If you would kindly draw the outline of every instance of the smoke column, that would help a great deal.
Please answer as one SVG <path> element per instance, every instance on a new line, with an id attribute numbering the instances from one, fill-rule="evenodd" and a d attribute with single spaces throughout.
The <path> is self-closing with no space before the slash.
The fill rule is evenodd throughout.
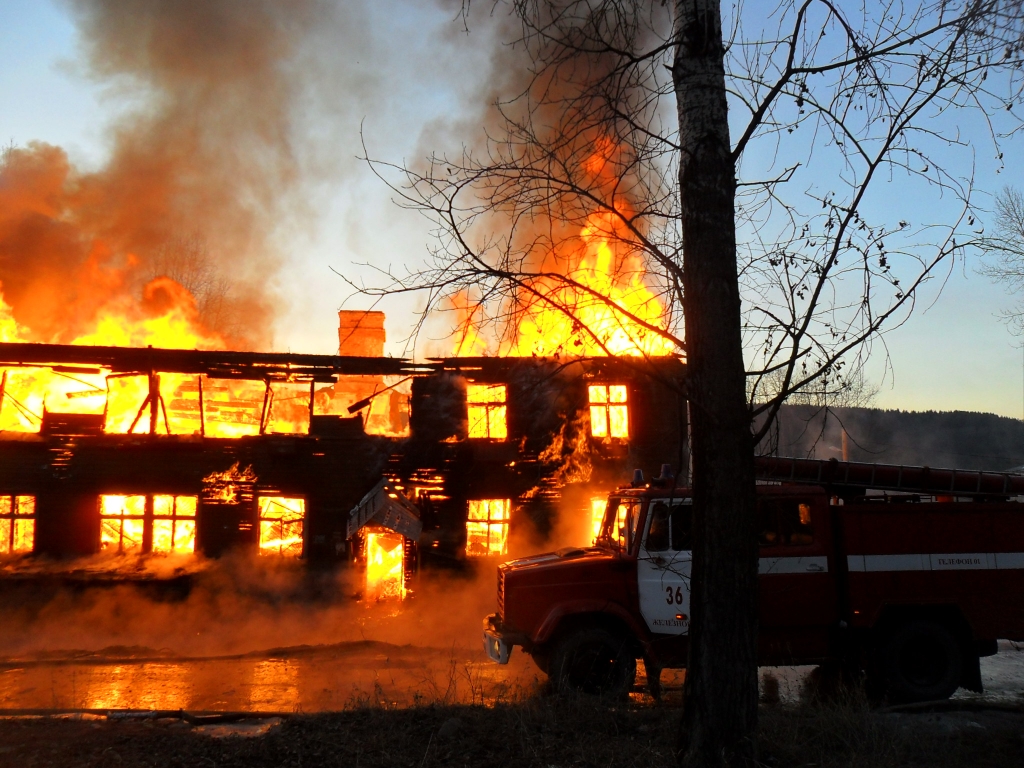
<path id="1" fill-rule="evenodd" d="M 77 170 L 60 147 L 36 143 L 7 149 L 0 163 L 0 283 L 4 297 L 32 341 L 67 342 L 92 331 L 98 316 L 114 307 L 122 314 L 144 316 L 162 311 L 174 295 L 143 287 L 156 277 L 168 276 L 191 292 L 200 323 L 234 347 L 249 348 L 269 344 L 275 312 L 273 277 L 281 261 L 270 240 L 274 227 L 290 215 L 300 174 L 292 137 L 292 109 L 301 90 L 302 72 L 292 63 L 301 43 L 326 12 L 316 0 L 207 0 L 197 3 L 162 0 L 70 0 L 79 31 L 85 70 L 90 76 L 130 98 L 131 109 L 111 128 L 109 161 L 100 170 Z"/>

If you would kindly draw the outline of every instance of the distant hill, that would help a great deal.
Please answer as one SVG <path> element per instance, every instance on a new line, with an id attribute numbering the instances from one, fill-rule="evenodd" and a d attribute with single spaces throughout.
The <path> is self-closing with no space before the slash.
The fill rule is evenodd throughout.
<path id="1" fill-rule="evenodd" d="M 781 409 L 778 432 L 760 448 L 762 453 L 777 445 L 771 452 L 781 456 L 842 459 L 842 428 L 847 430 L 849 460 L 857 461 L 993 470 L 1004 470 L 1024 466 L 1024 421 L 990 414 L 958 411 L 946 412 L 917 412 L 863 408 L 834 408 L 826 414 L 819 406 L 787 405 Z"/>

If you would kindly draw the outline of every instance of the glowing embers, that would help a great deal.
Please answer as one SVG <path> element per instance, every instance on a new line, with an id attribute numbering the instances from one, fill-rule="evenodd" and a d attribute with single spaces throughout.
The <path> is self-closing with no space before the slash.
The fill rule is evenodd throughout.
<path id="1" fill-rule="evenodd" d="M 0 496 L 0 555 L 13 554 L 32 552 L 34 547 L 35 521 L 35 498 L 31 496 Z"/>
<path id="2" fill-rule="evenodd" d="M 195 549 L 196 513 L 198 496 L 180 496 L 158 495 L 153 497 L 152 552 L 164 554 L 177 553 L 193 553 Z"/>
<path id="3" fill-rule="evenodd" d="M 588 387 L 590 410 L 591 434 L 595 437 L 629 438 L 628 394 L 626 385 L 591 385 Z"/>
<path id="4" fill-rule="evenodd" d="M 305 499 L 280 497 L 262 496 L 258 498 L 259 520 L 259 552 L 263 555 L 274 555 L 300 558 L 303 553 L 303 530 L 305 514 Z"/>
<path id="5" fill-rule="evenodd" d="M 405 571 L 404 564 L 405 542 L 403 535 L 388 531 L 367 532 L 365 542 L 366 580 L 365 596 L 367 600 L 383 600 L 391 598 L 403 599 L 405 595 Z"/>
<path id="6" fill-rule="evenodd" d="M 106 552 L 130 553 L 143 551 L 145 523 L 146 497 L 142 495 L 102 495 L 100 499 L 101 533 L 100 550 Z"/>
<path id="7" fill-rule="evenodd" d="M 511 500 L 503 499 L 493 499 L 491 500 L 470 500 L 467 524 L 467 536 L 466 555 L 471 556 L 503 555 L 507 554 L 507 545 Z"/>
<path id="8" fill-rule="evenodd" d="M 507 439 L 507 388 L 503 385 L 485 385 L 469 384 L 467 390 L 468 422 L 468 437 L 502 440 Z"/>
<path id="9" fill-rule="evenodd" d="M 100 500 L 100 551 L 122 553 L 193 554 L 195 549 L 196 513 L 199 498 L 195 496 L 156 495 L 149 497 L 142 495 L 101 495 Z"/>

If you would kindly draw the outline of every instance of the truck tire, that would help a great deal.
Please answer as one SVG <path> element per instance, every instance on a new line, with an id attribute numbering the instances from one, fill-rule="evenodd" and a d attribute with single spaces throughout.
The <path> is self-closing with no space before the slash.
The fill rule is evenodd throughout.
<path id="1" fill-rule="evenodd" d="M 534 649 L 529 655 L 539 670 L 546 675 L 549 674 L 551 658 L 550 653 L 545 650 Z"/>
<path id="2" fill-rule="evenodd" d="M 959 687 L 962 667 L 962 650 L 953 633 L 943 625 L 928 620 L 912 620 L 898 627 L 889 637 L 882 649 L 880 661 L 888 697 L 894 701 L 907 703 L 948 699 Z"/>
<path id="3" fill-rule="evenodd" d="M 636 661 L 626 640 L 604 629 L 592 628 L 573 631 L 559 639 L 552 649 L 548 673 L 554 690 L 559 693 L 580 693 L 620 698 L 626 696 L 632 688 L 636 674 Z"/>

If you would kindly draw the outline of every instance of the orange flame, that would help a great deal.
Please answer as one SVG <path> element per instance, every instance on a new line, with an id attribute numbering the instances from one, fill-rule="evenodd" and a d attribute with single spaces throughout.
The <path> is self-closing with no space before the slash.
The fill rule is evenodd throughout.
<path id="1" fill-rule="evenodd" d="M 600 210 L 588 214 L 578 236 L 556 242 L 543 257 L 539 276 L 524 281 L 525 290 L 519 291 L 514 304 L 504 308 L 508 320 L 498 344 L 480 335 L 480 306 L 466 290 L 449 298 L 458 324 L 452 352 L 457 356 L 486 355 L 495 349 L 503 356 L 602 356 L 607 355 L 652 356 L 672 355 L 677 349 L 669 328 L 670 318 L 664 303 L 650 286 L 642 255 L 642 242 L 626 222 L 633 220 L 627 203 L 621 199 L 619 173 L 623 167 L 622 148 L 608 136 L 597 136 L 579 167 L 583 174 L 606 199 L 612 200 L 616 210 Z"/>
<path id="2" fill-rule="evenodd" d="M 543 277 L 533 283 L 532 288 L 538 295 L 529 302 L 519 317 L 517 328 L 500 347 L 499 354 L 516 356 L 567 354 L 585 356 L 619 355 L 644 356 L 669 355 L 676 349 L 674 343 L 659 332 L 665 330 L 666 307 L 646 283 L 646 274 L 641 260 L 631 245 L 633 238 L 611 213 L 593 213 L 580 233 L 580 243 L 569 256 L 570 267 L 562 279 Z"/>
<path id="3" fill-rule="evenodd" d="M 160 373 L 159 382 L 160 404 L 155 432 L 177 434 L 204 434 L 209 437 L 231 438 L 259 434 L 262 420 L 265 431 L 277 433 L 304 433 L 310 424 L 308 386 L 300 383 L 273 382 L 268 395 L 264 382 L 237 380 L 214 380 L 194 375 Z M 0 403 L 0 431 L 37 432 L 44 412 L 105 414 L 104 431 L 115 434 L 151 432 L 150 409 L 144 406 L 150 391 L 147 375 L 61 374 L 46 368 L 0 368 L 0 377 L 6 373 Z M 141 301 L 136 302 L 119 295 L 98 311 L 92 328 L 71 340 L 74 345 L 145 346 L 178 349 L 225 349 L 224 339 L 202 327 L 192 295 L 174 280 L 164 277 L 152 280 L 143 289 Z M 0 342 L 30 342 L 30 331 L 16 321 L 11 306 L 5 302 L 0 284 Z M 203 391 L 203 413 L 200 409 L 200 387 Z"/>
<path id="4" fill-rule="evenodd" d="M 255 482 L 257 478 L 251 466 L 240 471 L 238 461 L 227 470 L 220 472 L 214 472 L 203 478 L 204 486 L 214 491 L 210 499 L 226 504 L 236 504 L 240 484 L 246 484 Z"/>
<path id="5" fill-rule="evenodd" d="M 406 593 L 404 575 L 404 539 L 400 534 L 388 532 L 368 532 L 366 536 L 365 548 L 366 560 L 366 599 L 377 601 L 390 598 L 404 598 Z"/>

